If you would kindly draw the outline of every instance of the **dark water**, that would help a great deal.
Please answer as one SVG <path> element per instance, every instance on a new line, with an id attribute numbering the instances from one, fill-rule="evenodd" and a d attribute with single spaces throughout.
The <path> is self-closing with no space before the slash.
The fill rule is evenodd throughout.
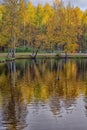
<path id="1" fill-rule="evenodd" d="M 27 60 L 19 60 L 21 61 L 12 62 L 5 64 L 0 64 L 0 130 L 87 130 L 87 60 L 70 60 L 66 61 L 62 60 L 58 61 L 56 60 L 39 60 L 35 61 Z"/>

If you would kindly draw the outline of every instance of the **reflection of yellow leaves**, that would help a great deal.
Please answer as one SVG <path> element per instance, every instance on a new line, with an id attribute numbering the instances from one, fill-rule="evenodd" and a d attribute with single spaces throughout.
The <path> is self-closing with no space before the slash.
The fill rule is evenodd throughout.
<path id="1" fill-rule="evenodd" d="M 68 63 L 63 63 L 62 69 L 57 69 L 56 72 L 53 66 L 55 62 L 51 61 L 52 62 L 50 67 L 49 67 L 47 62 L 46 62 L 42 64 L 42 62 L 39 62 L 38 65 L 34 64 L 33 64 L 27 68 L 25 69 L 23 77 L 17 80 L 16 87 L 14 88 L 13 86 L 12 90 L 14 94 L 16 94 L 20 95 L 20 101 L 26 100 L 29 104 L 31 102 L 33 98 L 35 98 L 39 101 L 40 100 L 46 101 L 51 97 L 54 95 L 57 97 L 65 99 L 69 99 L 71 98 L 75 99 L 80 93 L 81 92 L 84 94 L 86 94 L 86 87 L 87 85 L 83 86 L 83 80 L 82 82 L 80 75 L 77 80 L 77 66 L 75 62 L 75 61 L 71 60 L 73 61 L 66 62 Z M 8 76 L 4 76 L 6 75 L 3 73 L 2 74 L 0 77 L 0 86 L 1 90 L 5 92 L 6 96 L 11 94 L 9 86 L 10 81 L 9 80 Z M 61 64 L 60 66 L 59 63 L 57 63 L 55 64 L 59 67 L 57 68 L 61 68 Z M 19 73 L 20 69 L 17 74 L 19 74 L 17 75 L 21 74 Z M 15 77 L 15 75 L 12 76 Z M 32 74 L 31 71 L 31 70 L 32 70 Z M 29 69 L 31 68 L 33 69 Z M 59 76 L 59 80 L 58 78 Z M 13 80 L 12 81 L 13 83 Z"/>
<path id="2" fill-rule="evenodd" d="M 25 86 L 21 86 L 21 90 L 22 96 L 23 99 L 28 101 L 29 104 L 31 100 L 34 95 L 34 89 L 31 87 L 26 86 L 25 88 Z"/>
<path id="3" fill-rule="evenodd" d="M 2 96 L 0 91 L 0 108 L 2 104 Z"/>
<path id="4" fill-rule="evenodd" d="M 81 85 L 79 81 L 80 80 L 76 81 L 77 72 L 76 65 L 74 62 L 75 61 L 70 61 L 72 62 L 69 62 L 63 65 L 64 66 L 64 70 L 62 71 L 56 72 L 52 72 L 48 69 L 45 67 L 44 68 L 45 63 L 44 66 L 43 64 L 44 71 L 39 68 L 36 66 L 34 66 L 34 68 L 35 76 L 33 80 L 31 77 L 31 75 L 30 74 L 27 75 L 30 75 L 29 78 L 29 82 L 28 84 L 28 79 L 24 84 L 27 84 L 21 89 L 25 89 L 26 93 L 27 94 L 23 94 L 24 97 L 24 98 L 29 96 L 30 100 L 33 96 L 35 96 L 40 99 L 44 99 L 45 100 L 49 98 L 49 96 L 51 96 L 53 92 L 57 95 L 55 96 L 61 96 L 65 98 L 72 98 L 72 97 L 74 98 L 78 96 L 82 88 L 81 89 Z M 58 81 L 57 79 L 57 75 L 59 75 L 61 80 Z M 42 77 L 40 72 L 42 72 L 42 70 L 44 75 Z M 29 73 L 29 71 L 26 71 L 26 77 L 28 72 Z M 22 84 L 23 85 L 23 81 Z M 23 91 L 21 92 L 23 93 Z"/>
<path id="5" fill-rule="evenodd" d="M 42 85 L 41 90 L 41 94 L 42 92 L 41 97 L 41 98 L 45 100 L 49 98 L 48 97 L 47 86 Z"/>
<path id="6" fill-rule="evenodd" d="M 4 72 L 0 77 L 0 87 L 7 86 L 9 81 L 8 80 L 7 76 L 5 76 Z"/>

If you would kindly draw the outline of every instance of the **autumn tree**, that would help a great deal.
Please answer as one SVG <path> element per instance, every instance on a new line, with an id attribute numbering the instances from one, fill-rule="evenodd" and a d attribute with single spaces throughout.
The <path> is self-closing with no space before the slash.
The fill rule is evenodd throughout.
<path id="1" fill-rule="evenodd" d="M 46 34 L 47 23 L 48 23 L 50 17 L 52 17 L 53 11 L 49 4 L 46 4 L 43 8 L 43 6 L 39 4 L 37 7 L 38 8 L 34 8 L 31 3 L 29 3 L 28 8 L 28 10 L 30 14 L 29 26 L 29 30 L 28 30 L 29 32 L 27 36 L 28 38 L 29 36 L 29 45 L 33 48 L 32 57 L 33 58 L 35 58 L 37 56 L 37 52 L 40 51 L 38 50 L 42 48 L 43 49 L 47 46 L 47 42 L 45 41 L 47 41 Z"/>
<path id="2" fill-rule="evenodd" d="M 2 26 L 2 18 L 5 11 L 5 10 L 4 6 L 0 4 L 0 45 L 1 47 L 5 46 L 5 41 L 4 43 L 5 38 L 4 40 L 3 35 L 2 29 L 3 31 Z M 2 39 L 3 39 L 3 40 L 2 41 Z"/>
<path id="3" fill-rule="evenodd" d="M 83 51 L 87 50 L 87 10 L 83 13 L 82 22 L 82 33 L 81 46 L 81 50 Z"/>
<path id="4" fill-rule="evenodd" d="M 52 49 L 54 45 L 56 48 L 57 48 L 63 44 L 64 40 L 64 34 L 65 20 L 65 9 L 62 1 L 57 0 L 55 1 L 54 2 L 54 15 L 50 18 L 47 28 L 47 36 L 50 43 L 50 48 Z"/>
<path id="5" fill-rule="evenodd" d="M 27 6 L 25 0 L 20 0 L 19 7 L 19 18 L 20 26 L 19 24 L 20 36 L 19 37 L 20 45 L 24 45 L 25 48 L 26 42 L 26 33 L 27 27 L 26 29 L 28 22 L 29 24 L 29 15 L 31 14 L 29 14 Z"/>
<path id="6" fill-rule="evenodd" d="M 72 5 L 69 5 L 66 7 L 65 8 L 62 1 L 57 1 L 57 0 L 54 2 L 58 3 L 54 6 L 55 8 L 54 7 L 55 11 L 55 14 L 51 20 L 48 25 L 48 31 L 47 29 L 48 33 L 47 32 L 48 36 L 48 40 L 49 38 L 53 44 L 59 47 L 62 46 L 62 48 L 64 51 L 67 56 L 67 52 L 75 52 L 77 50 L 78 46 L 78 37 L 77 37 L 79 34 L 79 26 L 77 30 L 77 27 L 76 20 L 78 19 L 74 10 L 75 9 L 70 6 Z"/>
<path id="7" fill-rule="evenodd" d="M 64 29 L 65 33 L 64 40 L 65 41 L 64 45 L 64 49 L 65 53 L 70 52 L 75 52 L 78 47 L 77 40 L 78 40 L 77 37 L 76 24 L 75 15 L 72 7 L 69 5 L 68 7 L 67 5 L 66 12 L 66 16 L 65 21 L 66 25 L 65 26 L 65 31 Z"/>
<path id="8" fill-rule="evenodd" d="M 3 39 L 5 39 L 6 44 L 7 42 L 8 49 L 9 51 L 8 50 L 8 55 L 9 57 L 9 53 L 10 51 L 11 53 L 11 57 L 15 57 L 15 50 L 16 44 L 18 39 L 17 38 L 19 34 L 17 33 L 19 33 L 18 26 L 18 18 L 19 4 L 19 0 L 4 0 L 4 3 L 5 11 L 2 18 L 2 33 Z"/>

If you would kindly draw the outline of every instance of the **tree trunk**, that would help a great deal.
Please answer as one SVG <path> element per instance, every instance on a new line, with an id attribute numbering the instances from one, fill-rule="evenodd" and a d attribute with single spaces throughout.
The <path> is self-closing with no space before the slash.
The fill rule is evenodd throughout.
<path id="1" fill-rule="evenodd" d="M 39 51 L 40 47 L 41 46 L 39 46 L 36 51 L 33 52 L 31 56 L 32 59 L 36 59 L 38 51 Z"/>
<path id="2" fill-rule="evenodd" d="M 67 52 L 65 52 L 65 61 L 67 58 Z"/>
<path id="3" fill-rule="evenodd" d="M 16 57 L 15 56 L 15 49 L 12 49 L 12 58 Z"/>
<path id="4" fill-rule="evenodd" d="M 32 60 L 33 59 L 37 59 L 36 58 L 38 52 L 38 49 L 37 48 L 36 52 L 31 55 Z"/>
<path id="5" fill-rule="evenodd" d="M 10 47 L 8 47 L 8 50 L 7 59 L 10 55 Z"/>

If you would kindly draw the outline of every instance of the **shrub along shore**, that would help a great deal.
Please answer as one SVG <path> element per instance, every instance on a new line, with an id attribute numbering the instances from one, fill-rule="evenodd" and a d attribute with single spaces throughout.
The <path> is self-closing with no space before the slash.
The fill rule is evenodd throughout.
<path id="1" fill-rule="evenodd" d="M 57 59 L 67 58 L 70 59 L 68 58 L 75 59 L 73 58 L 77 59 L 82 58 L 87 58 L 87 53 L 67 53 L 67 57 L 65 54 L 65 53 L 58 54 L 54 53 L 38 53 L 37 57 L 36 58 L 36 59 L 40 59 L 43 58 L 48 59 L 52 58 Z M 10 58 L 12 57 L 7 58 L 6 55 L 7 57 L 7 53 L 0 53 L 0 63 L 5 63 L 5 62 L 14 60 L 19 59 L 31 59 L 31 53 L 16 53 L 15 58 Z"/>

